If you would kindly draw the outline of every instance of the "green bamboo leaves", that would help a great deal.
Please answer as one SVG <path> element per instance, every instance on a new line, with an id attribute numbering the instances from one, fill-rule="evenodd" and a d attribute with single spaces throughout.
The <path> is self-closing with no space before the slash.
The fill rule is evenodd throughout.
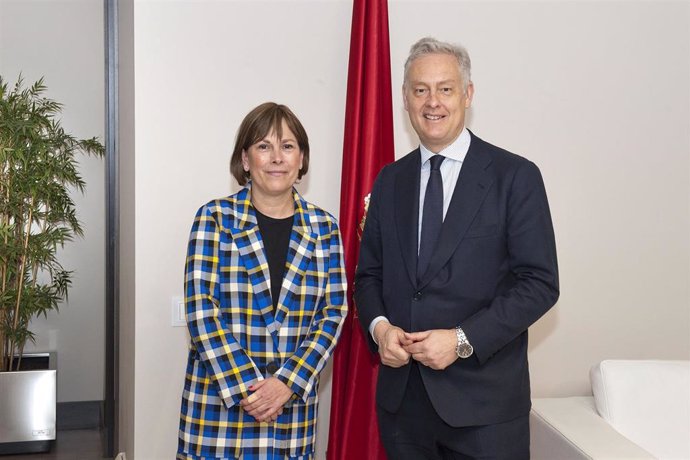
<path id="1" fill-rule="evenodd" d="M 32 318 L 57 309 L 60 302 L 66 298 L 71 282 L 71 272 L 64 269 L 56 257 L 57 248 L 83 233 L 71 195 L 75 190 L 83 193 L 86 185 L 78 170 L 77 154 L 104 156 L 104 147 L 96 138 L 78 139 L 64 131 L 57 117 L 62 108 L 61 104 L 42 96 L 46 89 L 42 78 L 26 89 L 21 76 L 11 90 L 0 76 L 0 371 L 17 369 L 21 359 L 13 360 L 14 356 L 21 355 L 27 340 L 35 340 L 28 327 Z"/>

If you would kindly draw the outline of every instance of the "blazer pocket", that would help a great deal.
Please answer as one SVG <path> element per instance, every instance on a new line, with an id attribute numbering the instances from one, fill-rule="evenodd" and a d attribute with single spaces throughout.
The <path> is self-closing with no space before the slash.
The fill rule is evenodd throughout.
<path id="1" fill-rule="evenodd" d="M 473 227 L 470 228 L 465 235 L 465 238 L 477 238 L 495 236 L 497 232 L 498 228 L 498 224 L 491 224 L 493 225 L 488 225 Z"/>

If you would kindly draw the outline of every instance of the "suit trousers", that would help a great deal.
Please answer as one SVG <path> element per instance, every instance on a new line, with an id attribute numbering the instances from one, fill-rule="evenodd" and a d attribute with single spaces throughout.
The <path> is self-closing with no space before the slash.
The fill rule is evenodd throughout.
<path id="1" fill-rule="evenodd" d="M 377 405 L 377 410 L 381 439 L 389 459 L 402 460 L 467 460 L 471 459 L 494 460 L 529 460 L 529 416 L 525 415 L 506 422 L 480 426 L 452 427 L 442 420 L 436 412 L 428 396 L 416 361 L 412 361 L 411 368 L 405 393 L 401 406 L 396 413 L 391 413 Z M 460 385 L 457 391 L 463 391 Z"/>

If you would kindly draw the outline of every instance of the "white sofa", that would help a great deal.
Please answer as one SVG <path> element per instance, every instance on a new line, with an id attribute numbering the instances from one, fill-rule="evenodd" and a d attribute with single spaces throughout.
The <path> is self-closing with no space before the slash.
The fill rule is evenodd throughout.
<path id="1" fill-rule="evenodd" d="M 690 361 L 605 360 L 591 370 L 590 375 L 593 397 L 548 398 L 534 399 L 530 418 L 532 460 L 622 459 L 654 459 L 673 460 L 690 459 Z"/>

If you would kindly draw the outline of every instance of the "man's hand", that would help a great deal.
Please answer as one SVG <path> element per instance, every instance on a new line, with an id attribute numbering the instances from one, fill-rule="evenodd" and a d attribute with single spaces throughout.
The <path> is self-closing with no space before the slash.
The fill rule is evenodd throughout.
<path id="1" fill-rule="evenodd" d="M 404 346 L 404 349 L 410 354 L 412 358 L 424 365 L 436 370 L 443 370 L 454 362 L 458 357 L 455 350 L 457 343 L 457 337 L 454 329 L 438 329 L 412 333 L 405 333 L 405 339 L 411 343 Z"/>
<path id="2" fill-rule="evenodd" d="M 259 422 L 268 422 L 275 421 L 280 414 L 282 414 L 285 403 L 289 400 L 293 393 L 292 390 L 281 381 L 274 376 L 258 382 L 248 387 L 252 394 L 239 402 L 243 409 Z"/>
<path id="3" fill-rule="evenodd" d="M 402 366 L 408 363 L 410 358 L 410 353 L 404 349 L 404 346 L 410 345 L 411 341 L 406 338 L 406 334 L 401 328 L 392 325 L 387 321 L 381 321 L 374 327 L 374 336 L 378 344 L 381 363 L 387 366 L 397 368 Z"/>

